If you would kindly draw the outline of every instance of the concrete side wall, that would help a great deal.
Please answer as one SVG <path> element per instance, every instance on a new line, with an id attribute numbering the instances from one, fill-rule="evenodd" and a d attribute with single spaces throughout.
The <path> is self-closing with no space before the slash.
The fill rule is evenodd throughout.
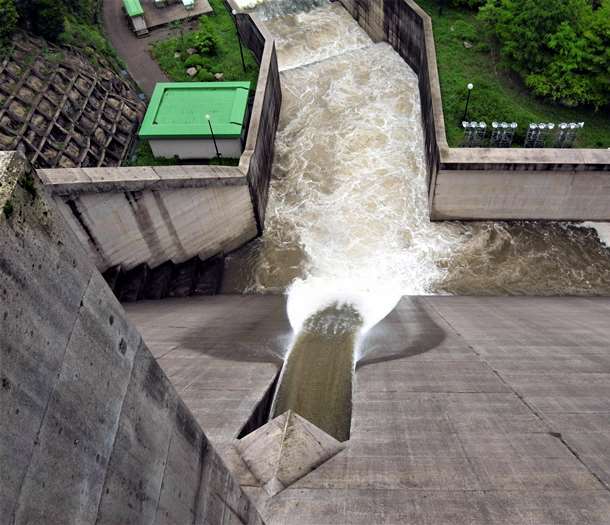
<path id="1" fill-rule="evenodd" d="M 252 506 L 228 472 L 204 434 L 141 339 L 51 199 L 25 163 L 10 154 L 0 153 L 0 286 L 4 299 L 0 326 L 1 389 L 0 462 L 2 473 L 0 488 L 0 514 L 4 523 L 131 523 L 207 523 L 262 523 Z"/>
<path id="2" fill-rule="evenodd" d="M 339 0 L 374 41 L 387 41 L 417 74 L 422 108 L 422 122 L 425 135 L 426 158 L 428 175 L 427 180 L 429 187 L 436 174 L 440 158 L 438 135 L 443 137 L 440 146 L 446 147 L 444 126 L 434 43 L 430 18 L 413 2 L 402 0 L 374 0 L 366 2 L 359 0 Z M 439 87 L 436 91 L 433 86 Z M 440 119 L 435 117 L 440 114 Z"/>
<path id="3" fill-rule="evenodd" d="M 610 220 L 610 175 L 606 172 L 584 172 L 572 171 L 568 172 L 546 171 L 460 171 L 448 172 L 440 169 L 436 182 L 433 210 L 435 219 L 517 219 L 582 220 L 585 212 L 588 219 L 601 221 Z"/>
<path id="4" fill-rule="evenodd" d="M 203 260 L 218 254 L 233 251 L 255 237 L 257 232 L 248 186 L 244 185 L 216 186 L 205 188 L 188 188 L 169 190 L 132 191 L 117 193 L 84 193 L 70 197 L 61 197 L 60 209 L 78 236 L 88 247 L 100 272 L 120 264 L 125 271 L 144 262 L 153 268 L 169 260 L 175 263 L 184 262 L 197 255 Z"/>
<path id="5" fill-rule="evenodd" d="M 247 175 L 255 211 L 258 228 L 261 234 L 264 229 L 265 215 L 274 154 L 274 142 L 279 120 L 282 97 L 280 79 L 274 38 L 256 17 L 237 13 L 236 19 L 241 39 L 254 53 L 260 64 L 259 76 L 245 148 L 240 161 L 240 167 Z M 229 0 L 229 7 L 238 11 L 234 4 Z"/>
<path id="6" fill-rule="evenodd" d="M 422 105 L 422 118 L 425 135 L 430 216 L 432 220 L 455 219 L 498 219 L 503 218 L 524 219 L 610 220 L 610 208 L 603 209 L 602 202 L 610 197 L 610 151 L 587 149 L 543 149 L 449 148 L 446 140 L 445 127 L 432 24 L 428 15 L 412 0 L 339 0 L 374 40 L 387 40 L 419 76 L 419 86 Z M 552 196 L 531 198 L 524 187 L 550 188 Z M 567 173 L 579 172 L 578 189 L 571 186 L 573 178 L 569 176 L 555 177 L 556 172 Z M 519 177 L 508 177 L 507 172 L 523 172 Z M 480 190 L 481 186 L 490 189 L 484 195 Z M 596 196 L 593 203 L 587 195 Z M 497 183 L 497 187 L 490 187 L 490 182 Z M 538 172 L 547 172 L 545 177 Z"/>

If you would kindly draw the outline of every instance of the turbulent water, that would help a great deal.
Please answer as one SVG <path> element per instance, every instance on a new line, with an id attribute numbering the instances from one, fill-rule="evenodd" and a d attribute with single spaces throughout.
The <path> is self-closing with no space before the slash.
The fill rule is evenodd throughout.
<path id="1" fill-rule="evenodd" d="M 374 44 L 340 5 L 314 3 L 313 8 L 301 13 L 302 2 L 267 2 L 258 6 L 271 32 L 276 36 L 284 100 L 276 143 L 276 154 L 264 236 L 228 258 L 225 291 L 264 293 L 283 293 L 296 279 L 314 283 L 318 289 L 367 293 L 382 290 L 398 294 L 458 293 L 463 294 L 598 294 L 610 293 L 610 252 L 600 241 L 593 230 L 562 223 L 432 223 L 428 220 L 420 104 L 416 76 L 387 43 Z"/>

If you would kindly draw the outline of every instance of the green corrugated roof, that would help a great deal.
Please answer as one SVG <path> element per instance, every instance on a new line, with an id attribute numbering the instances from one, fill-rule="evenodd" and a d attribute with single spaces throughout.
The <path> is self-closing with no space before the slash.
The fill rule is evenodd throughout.
<path id="1" fill-rule="evenodd" d="M 159 138 L 210 138 L 211 134 L 206 115 L 210 115 L 214 136 L 221 138 L 238 138 L 241 134 L 247 106 L 250 82 L 183 82 L 179 83 L 157 83 L 138 135 L 143 139 Z"/>
<path id="2" fill-rule="evenodd" d="M 130 17 L 139 16 L 144 14 L 142 7 L 139 0 L 123 0 L 123 4 L 127 13 Z"/>

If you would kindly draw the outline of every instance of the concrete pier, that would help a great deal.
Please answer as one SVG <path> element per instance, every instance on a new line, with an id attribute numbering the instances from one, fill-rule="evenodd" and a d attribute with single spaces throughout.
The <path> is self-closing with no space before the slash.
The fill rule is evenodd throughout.
<path id="1" fill-rule="evenodd" d="M 610 298 L 544 298 L 404 297 L 392 313 L 364 337 L 355 377 L 351 434 L 342 451 L 271 498 L 230 446 L 278 370 L 272 356 L 291 338 L 281 297 L 224 296 L 133 304 L 127 307 L 128 314 L 187 404 L 204 427 L 268 523 L 283 524 L 467 524 L 607 525 L 610 515 L 610 373 L 609 326 Z"/>

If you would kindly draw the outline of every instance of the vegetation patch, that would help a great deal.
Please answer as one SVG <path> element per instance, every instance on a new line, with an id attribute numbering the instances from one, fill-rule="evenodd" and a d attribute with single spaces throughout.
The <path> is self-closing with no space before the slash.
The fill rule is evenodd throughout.
<path id="1" fill-rule="evenodd" d="M 582 100 L 573 108 L 575 101 L 562 97 L 542 96 L 543 91 L 536 89 L 522 72 L 518 71 L 499 38 L 495 24 L 490 19 L 491 15 L 483 6 L 480 16 L 474 11 L 448 4 L 440 10 L 440 4 L 446 3 L 433 0 L 417 0 L 418 4 L 432 17 L 447 137 L 450 146 L 459 146 L 463 137 L 462 122 L 467 96 L 467 83 L 474 83 L 468 110 L 468 120 L 484 121 L 489 125 L 493 121 L 517 122 L 519 126 L 514 144 L 522 144 L 529 122 L 585 122 L 585 128 L 579 132 L 575 147 L 603 148 L 610 147 L 610 120 L 607 115 L 609 102 L 607 90 L 605 96 L 597 96 L 597 102 Z M 519 48 L 518 42 L 523 42 L 523 51 L 529 41 L 536 40 L 538 48 L 527 53 L 540 53 L 540 60 L 548 60 L 546 34 L 527 34 L 530 29 L 514 20 L 515 30 L 522 29 L 522 34 L 515 39 L 514 52 Z M 486 6 L 516 6 L 524 3 L 504 0 L 489 0 Z M 546 9 L 544 3 L 538 3 L 538 18 L 546 20 L 553 17 L 552 9 L 546 14 L 540 10 Z M 568 79 L 573 73 L 567 70 L 548 85 L 557 85 L 563 78 Z M 471 2 L 454 0 L 458 3 L 477 8 L 482 2 Z M 608 58 L 599 65 L 604 64 L 606 75 L 610 75 Z M 595 82 L 604 82 L 602 73 Z M 609 4 L 607 0 L 597 10 Z M 576 59 L 572 57 L 568 63 L 573 63 Z"/>

